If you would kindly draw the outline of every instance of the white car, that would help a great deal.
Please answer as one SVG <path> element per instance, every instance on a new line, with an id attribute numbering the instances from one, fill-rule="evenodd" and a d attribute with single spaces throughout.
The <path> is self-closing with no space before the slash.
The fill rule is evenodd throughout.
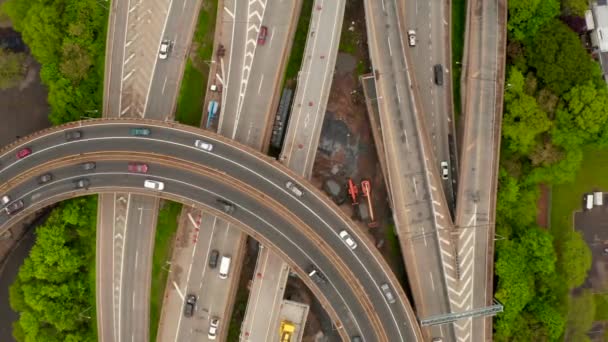
<path id="1" fill-rule="evenodd" d="M 144 185 L 144 187 L 149 189 L 161 191 L 164 189 L 164 183 L 159 181 L 151 180 L 145 180 Z"/>
<path id="2" fill-rule="evenodd" d="M 288 189 L 294 194 L 299 197 L 301 197 L 303 194 L 302 190 L 299 189 L 293 182 L 289 181 L 285 183 L 285 185 L 287 189 Z"/>
<path id="3" fill-rule="evenodd" d="M 215 340 L 217 336 L 217 332 L 219 325 L 219 319 L 215 317 L 210 319 L 210 324 L 208 334 L 208 339 L 211 340 Z"/>
<path id="4" fill-rule="evenodd" d="M 159 51 L 159 59 L 163 60 L 167 59 L 171 46 L 171 42 L 168 40 L 163 40 L 161 43 Z"/>
<path id="5" fill-rule="evenodd" d="M 408 38 L 409 46 L 413 46 L 412 47 L 416 45 L 416 32 L 413 30 L 408 30 Z"/>
<path id="6" fill-rule="evenodd" d="M 444 180 L 447 180 L 449 175 L 449 166 L 447 161 L 443 161 L 440 163 L 441 169 L 441 175 Z"/>
<path id="7" fill-rule="evenodd" d="M 347 246 L 353 250 L 357 247 L 357 244 L 347 231 L 343 230 L 339 232 L 339 236 L 340 236 Z"/>
<path id="8" fill-rule="evenodd" d="M 211 152 L 213 148 L 213 145 L 202 140 L 196 140 L 195 142 L 195 146 L 198 148 Z"/>

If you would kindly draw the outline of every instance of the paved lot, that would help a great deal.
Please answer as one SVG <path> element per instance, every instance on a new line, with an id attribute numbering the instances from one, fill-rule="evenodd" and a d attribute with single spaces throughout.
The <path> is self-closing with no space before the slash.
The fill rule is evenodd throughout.
<path id="1" fill-rule="evenodd" d="M 604 248 L 608 248 L 608 206 L 605 205 L 600 207 L 594 207 L 592 210 L 578 211 L 573 214 L 574 224 L 574 228 L 581 233 L 585 241 L 591 250 L 592 254 L 592 266 L 588 274 L 587 280 L 583 286 L 587 288 L 591 288 L 599 292 L 605 292 L 608 288 L 608 253 L 604 252 Z M 581 209 L 583 204 L 581 200 Z"/>

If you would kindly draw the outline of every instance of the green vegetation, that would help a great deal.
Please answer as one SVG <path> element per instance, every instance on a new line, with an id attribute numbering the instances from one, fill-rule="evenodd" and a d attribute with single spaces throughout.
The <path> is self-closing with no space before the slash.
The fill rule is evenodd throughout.
<path id="1" fill-rule="evenodd" d="M 553 341 L 561 339 L 576 341 L 588 340 L 585 335 L 597 313 L 595 303 L 602 300 L 584 292 L 570 298 L 571 290 L 583 284 L 591 264 L 591 254 L 580 233 L 572 229 L 572 212 L 581 206 L 581 194 L 607 182 L 601 178 L 608 169 L 608 152 L 600 149 L 608 145 L 608 94 L 597 65 L 589 56 L 575 33 L 555 18 L 559 11 L 559 3 L 555 0 L 509 0 L 508 45 L 508 65 L 504 99 L 503 136 L 496 217 L 496 234 L 506 238 L 496 242 L 496 262 L 497 290 L 495 296 L 505 306 L 505 311 L 496 317 L 494 340 L 499 341 Z M 551 228 L 548 232 L 536 226 L 537 206 L 540 182 L 553 187 Z"/>
<path id="2" fill-rule="evenodd" d="M 584 16 L 585 11 L 589 9 L 589 0 L 561 0 L 561 10 L 564 15 L 569 15 L 581 17 L 585 17 Z"/>
<path id="3" fill-rule="evenodd" d="M 36 229 L 36 241 L 29 255 L 20 268 L 16 281 L 11 285 L 9 293 L 10 305 L 21 316 L 14 326 L 13 335 L 17 341 L 96 341 L 95 321 L 95 282 L 90 280 L 95 278 L 95 252 L 97 197 L 91 196 L 65 201 L 53 209 L 46 222 Z"/>
<path id="4" fill-rule="evenodd" d="M 199 127 L 203 111 L 204 102 L 210 69 L 209 65 L 213 52 L 213 44 L 217 12 L 218 0 L 212 0 L 203 2 L 193 39 L 192 46 L 192 50 L 186 64 L 177 104 L 176 115 L 176 120 L 182 123 L 194 126 Z"/>
<path id="5" fill-rule="evenodd" d="M 49 118 L 53 125 L 76 120 L 88 111 L 100 109 L 102 100 L 106 29 L 108 12 L 106 3 L 95 0 L 7 0 L 2 6 L 2 11 L 10 17 L 15 29 L 21 33 L 24 41 L 29 47 L 32 54 L 41 65 L 40 75 L 43 83 L 48 87 L 48 102 L 51 108 Z"/>
<path id="6" fill-rule="evenodd" d="M 303 0 L 299 18 L 291 51 L 286 70 L 284 80 L 296 79 L 301 66 L 305 47 L 314 1 L 312 0 Z"/>
<path id="7" fill-rule="evenodd" d="M 385 228 L 385 240 L 389 251 L 391 264 L 396 264 L 393 270 L 398 278 L 404 286 L 404 288 L 408 288 L 407 283 L 407 276 L 405 272 L 405 266 L 403 262 L 403 258 L 401 252 L 401 248 L 398 237 L 395 232 L 396 230 L 394 223 L 390 223 Z"/>
<path id="8" fill-rule="evenodd" d="M 6 49 L 0 48 L 0 90 L 2 90 L 14 87 L 20 83 L 24 78 L 26 69 L 25 64 L 26 54 L 13 52 Z"/>
<path id="9" fill-rule="evenodd" d="M 452 76 L 453 92 L 454 114 L 457 120 L 460 116 L 461 108 L 460 83 L 461 79 L 464 45 L 466 21 L 466 0 L 454 0 L 452 3 L 452 35 L 451 39 L 452 49 Z"/>
<path id="10" fill-rule="evenodd" d="M 153 256 L 151 293 L 150 314 L 150 341 L 156 341 L 158 327 L 168 273 L 167 261 L 171 260 L 172 247 L 178 225 L 178 219 L 183 205 L 175 202 L 165 202 L 158 215 Z"/>
<path id="11" fill-rule="evenodd" d="M 357 43 L 360 39 L 358 32 L 355 30 L 349 30 L 349 25 L 344 22 L 341 34 L 339 46 L 339 52 L 341 52 L 353 55 L 357 55 Z"/>
<path id="12" fill-rule="evenodd" d="M 241 330 L 241 324 L 243 320 L 245 314 L 249 293 L 249 289 L 245 286 L 239 286 L 237 290 L 235 301 L 232 314 L 230 321 L 229 326 L 227 341 L 238 341 Z"/>

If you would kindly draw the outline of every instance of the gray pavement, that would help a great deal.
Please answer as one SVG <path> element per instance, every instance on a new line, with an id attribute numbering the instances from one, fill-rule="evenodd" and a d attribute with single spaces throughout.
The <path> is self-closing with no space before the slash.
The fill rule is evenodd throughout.
<path id="1" fill-rule="evenodd" d="M 295 178 L 277 163 L 257 155 L 241 146 L 226 144 L 225 140 L 200 130 L 175 124 L 168 125 L 140 123 L 155 132 L 148 139 L 129 136 L 128 130 L 132 123 L 121 121 L 114 123 L 103 122 L 85 123 L 79 128 L 85 137 L 79 141 L 66 143 L 63 136 L 63 127 L 27 142 L 35 152 L 27 158 L 15 160 L 14 150 L 22 147 L 17 145 L 3 151 L 0 160 L 5 167 L 0 172 L 0 176 L 12 179 L 50 159 L 69 155 L 99 151 L 124 151 L 128 161 L 134 153 L 169 153 L 174 157 L 200 164 L 194 171 L 208 169 L 242 180 L 243 184 L 255 185 L 259 192 L 272 197 L 272 202 L 262 201 L 248 197 L 230 185 L 175 167 L 175 161 L 168 163 L 169 167 L 153 163 L 149 155 L 140 157 L 151 163 L 151 177 L 165 180 L 167 185 L 163 195 L 175 198 L 199 198 L 199 202 L 216 207 L 217 193 L 239 205 L 233 216 L 251 227 L 262 221 L 277 220 L 272 226 L 281 228 L 274 233 L 254 234 L 257 239 L 279 246 L 295 264 L 303 268 L 313 262 L 330 278 L 329 285 L 321 287 L 323 295 L 331 304 L 346 330 L 368 336 L 374 333 L 369 321 L 359 305 L 359 300 L 370 297 L 375 313 L 384 318 L 381 322 L 389 335 L 401 340 L 415 340 L 417 322 L 407 307 L 407 302 L 388 266 L 365 236 L 350 228 L 349 221 L 319 192 L 312 187 L 306 187 L 306 196 L 297 198 L 284 188 L 284 183 Z M 72 181 L 75 177 L 82 177 L 80 169 L 71 165 L 53 171 L 56 180 L 40 188 L 33 178 L 8 191 L 15 198 L 25 198 L 27 208 L 34 208 L 46 198 L 66 193 L 74 193 Z M 131 191 L 143 192 L 141 184 L 146 175 L 130 174 L 124 170 L 126 161 L 117 162 L 99 162 L 96 171 L 88 176 L 92 183 L 92 190 L 111 185 L 125 187 Z M 332 248 L 340 258 L 323 261 L 324 253 L 311 260 L 309 254 L 321 247 L 312 242 L 282 216 L 272 211 L 258 212 L 257 216 L 250 216 L 251 208 L 265 206 L 271 203 L 279 203 L 287 207 L 313 230 L 325 248 Z M 387 281 L 402 300 L 395 304 L 388 304 L 380 291 L 379 284 Z M 348 249 L 337 235 L 339 229 L 349 229 L 360 246 L 354 251 Z M 213 154 L 194 149 L 192 142 L 201 136 L 214 144 Z M 356 274 L 358 283 L 365 289 L 365 296 L 355 295 L 351 283 L 340 278 L 344 274 Z M 0 214 L 0 227 L 4 227 L 20 215 L 9 218 Z M 298 261 L 292 256 L 304 251 L 309 255 Z M 71 157 L 74 163 L 80 162 L 80 157 Z M 307 184 L 304 180 L 296 179 L 300 185 Z M 345 268 L 335 269 L 344 262 Z M 282 244 L 286 241 L 291 247 Z M 105 188 L 111 191 L 117 188 Z"/>
<path id="2" fill-rule="evenodd" d="M 460 311 L 482 308 L 492 304 L 493 296 L 493 279 L 495 208 L 502 111 L 502 98 L 505 73 L 506 25 L 506 1 L 495 0 L 491 1 L 472 1 L 468 4 L 467 23 L 466 67 L 463 73 L 463 83 L 465 87 L 463 148 L 456 216 L 456 226 L 459 232 L 458 241 L 458 250 L 461 273 L 460 286 L 454 290 L 462 294 L 454 309 Z M 460 341 L 480 341 L 492 338 L 491 318 L 462 320 L 455 323 Z"/>
<path id="3" fill-rule="evenodd" d="M 411 73 L 403 44 L 407 42 L 404 35 L 406 30 L 401 27 L 397 10 L 396 1 L 386 0 L 377 2 L 365 0 L 370 55 L 375 72 L 378 107 L 380 111 L 380 121 L 386 155 L 388 177 L 391 190 L 393 214 L 412 291 L 419 318 L 437 314 L 450 312 L 447 280 L 454 277 L 454 260 L 450 253 L 453 249 L 448 230 L 452 224 L 437 172 L 438 168 L 430 163 L 433 153 L 429 149 L 430 144 L 425 136 L 424 124 L 421 120 Z M 437 337 L 441 336 L 449 342 L 455 338 L 451 326 L 427 328 L 429 336 Z"/>

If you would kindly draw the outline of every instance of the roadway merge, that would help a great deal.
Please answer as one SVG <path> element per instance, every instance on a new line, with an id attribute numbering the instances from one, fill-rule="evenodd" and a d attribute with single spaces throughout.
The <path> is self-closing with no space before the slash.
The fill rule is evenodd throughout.
<path id="1" fill-rule="evenodd" d="M 333 301 L 329 311 L 337 322 L 341 322 L 349 334 L 360 333 L 367 340 L 383 340 L 389 335 L 393 340 L 420 340 L 417 323 L 405 296 L 389 268 L 367 238 L 352 229 L 352 222 L 346 217 L 320 192 L 277 163 L 244 146 L 231 143 L 223 138 L 186 126 L 148 121 L 144 122 L 99 120 L 82 124 L 83 140 L 65 143 L 63 134 L 66 129 L 76 129 L 78 124 L 57 127 L 41 135 L 34 135 L 4 149 L 0 156 L 4 169 L 0 171 L 0 176 L 7 180 L 2 187 L 16 198 L 23 198 L 29 211 L 45 200 L 56 201 L 61 194 L 74 195 L 73 179 L 83 175 L 79 167 L 67 166 L 57 172 L 56 180 L 40 188 L 33 178 L 51 167 L 44 162 L 66 158 L 72 163 L 91 157 L 78 154 L 111 151 L 108 155 L 115 155 L 124 150 L 125 158 L 147 161 L 152 164 L 153 175 L 167 183 L 166 191 L 159 193 L 165 197 L 194 198 L 208 194 L 207 205 L 217 206 L 217 197 L 221 196 L 234 202 L 239 208 L 231 218 L 248 213 L 249 208 L 272 204 L 294 215 L 301 224 L 310 228 L 310 233 L 319 236 L 310 249 L 323 248 L 336 255 L 326 270 L 323 261 L 312 260 L 328 275 L 352 275 L 337 292 L 340 301 L 323 292 L 327 299 Z M 114 190 L 121 186 L 142 193 L 141 183 L 146 176 L 126 173 L 122 162 L 122 169 L 111 167 L 105 175 L 103 167 L 89 175 L 92 187 Z M 346 247 L 338 236 L 336 229 L 348 229 L 361 244 L 354 252 Z M 129 136 L 128 129 L 134 125 L 146 126 L 155 131 L 152 136 L 145 138 Z M 400 300 L 394 304 L 388 304 L 379 287 L 386 281 Z M 307 193 L 299 199 L 286 189 L 284 183 L 288 180 L 296 181 Z M 214 144 L 213 153 L 206 153 L 195 148 L 191 142 L 201 137 Z M 27 145 L 34 149 L 34 153 L 26 159 L 15 160 L 14 151 Z M 175 159 L 161 165 L 153 158 L 160 151 L 169 151 Z M 238 183 L 238 189 L 248 188 L 249 192 L 265 198 L 248 199 L 234 188 Z M 276 244 L 273 236 L 254 234 L 255 238 L 266 244 Z M 212 172 L 215 181 L 190 178 L 204 172 Z M 220 187 L 225 180 L 228 189 L 212 189 L 214 195 L 210 195 L 199 185 L 204 184 L 206 188 Z M 0 218 L 0 226 L 4 227 L 20 215 L 9 218 L 3 214 Z M 259 218 L 269 219 L 277 216 L 275 212 L 260 212 Z M 191 164 L 188 171 L 178 168 L 182 160 Z M 331 278 L 329 289 L 341 285 Z M 300 249 L 307 239 L 297 239 L 296 243 Z M 255 219 L 251 218 L 240 222 L 250 225 Z M 278 252 L 291 253 L 290 249 L 279 248 Z M 175 189 L 190 190 L 187 196 Z M 284 223 L 277 225 L 285 232 Z M 147 154 L 135 157 L 138 152 Z M 353 307 L 363 305 L 358 310 Z M 24 182 L 16 181 L 23 177 Z M 9 191 L 14 185 L 18 188 Z M 162 156 L 163 161 L 169 156 Z"/>

